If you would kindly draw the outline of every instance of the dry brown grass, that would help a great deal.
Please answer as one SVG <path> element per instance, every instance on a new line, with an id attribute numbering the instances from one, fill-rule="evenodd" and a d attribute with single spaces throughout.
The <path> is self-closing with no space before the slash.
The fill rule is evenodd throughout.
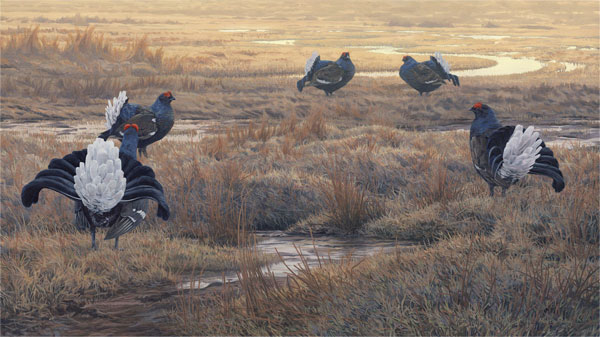
<path id="1" fill-rule="evenodd" d="M 598 211 L 600 180 L 596 167 L 599 163 L 596 149 L 576 147 L 572 150 L 554 149 L 567 180 L 567 188 L 560 194 L 554 193 L 546 180 L 530 179 L 509 191 L 506 197 L 488 198 L 482 181 L 468 182 L 460 178 L 461 194 L 446 193 L 447 177 L 437 178 L 422 191 L 433 198 L 424 204 L 417 200 L 419 194 L 400 194 L 387 204 L 387 216 L 367 224 L 367 231 L 378 232 L 382 223 L 395 228 L 396 237 L 407 239 L 437 239 L 437 243 L 407 252 L 379 256 L 363 261 L 346 262 L 317 268 L 302 265 L 292 272 L 285 283 L 277 282 L 250 263 L 243 266 L 240 294 L 227 288 L 216 297 L 186 298 L 185 305 L 195 307 L 190 311 L 173 311 L 175 322 L 187 322 L 179 327 L 182 334 L 204 333 L 262 335 L 270 334 L 359 335 L 374 334 L 423 335 L 486 335 L 597 334 L 599 307 L 598 230 L 600 215 Z M 435 141 L 453 142 L 452 135 L 430 136 Z M 450 147 L 450 153 L 466 151 Z M 381 235 L 394 235 L 391 229 Z"/>

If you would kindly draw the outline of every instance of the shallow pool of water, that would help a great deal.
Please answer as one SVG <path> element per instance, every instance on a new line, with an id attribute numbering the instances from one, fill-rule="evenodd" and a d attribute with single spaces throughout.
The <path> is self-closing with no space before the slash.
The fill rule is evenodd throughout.
<path id="1" fill-rule="evenodd" d="M 406 242 L 399 242 L 391 240 L 381 240 L 370 238 L 352 238 L 329 236 L 318 236 L 313 238 L 302 235 L 290 235 L 280 231 L 270 231 L 266 232 L 257 232 L 258 241 L 257 248 L 261 252 L 269 254 L 278 254 L 283 261 L 279 259 L 271 265 L 263 267 L 263 272 L 272 272 L 276 278 L 287 276 L 291 271 L 297 271 L 299 266 L 305 263 L 310 267 L 318 267 L 320 263 L 333 262 L 338 262 L 344 259 L 359 260 L 368 256 L 383 252 L 391 252 L 397 249 L 407 249 L 413 245 Z M 221 285 L 224 278 L 226 282 L 234 282 L 238 280 L 236 272 L 231 272 L 224 275 L 214 275 L 200 278 L 199 280 L 184 282 L 177 286 L 181 289 L 197 288 L 202 289 L 214 285 Z"/>
<path id="2" fill-rule="evenodd" d="M 511 36 L 497 35 L 458 35 L 458 37 L 469 38 L 484 40 L 498 40 L 508 38 L 512 37 Z"/>
<path id="3" fill-rule="evenodd" d="M 261 44 L 283 45 L 294 45 L 296 41 L 297 40 L 256 40 L 251 42 Z"/>
<path id="4" fill-rule="evenodd" d="M 245 32 L 249 32 L 251 30 L 247 29 L 222 29 L 218 31 L 220 32 L 231 33 Z"/>

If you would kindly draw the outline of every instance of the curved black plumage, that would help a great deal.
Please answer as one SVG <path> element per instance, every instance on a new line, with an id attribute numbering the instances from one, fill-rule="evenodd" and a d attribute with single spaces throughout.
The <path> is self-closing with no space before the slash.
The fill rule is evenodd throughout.
<path id="1" fill-rule="evenodd" d="M 39 193 L 44 188 L 52 190 L 61 194 L 73 200 L 81 200 L 75 191 L 73 182 L 58 176 L 43 175 L 38 177 L 23 187 L 21 194 L 21 199 L 22 203 L 25 207 L 29 207 L 33 204 L 39 202 Z"/>

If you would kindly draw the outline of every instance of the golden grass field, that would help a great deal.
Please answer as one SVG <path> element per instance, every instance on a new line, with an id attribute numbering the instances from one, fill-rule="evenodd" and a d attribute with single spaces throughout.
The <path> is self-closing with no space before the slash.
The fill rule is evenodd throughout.
<path id="1" fill-rule="evenodd" d="M 477 100 L 491 105 L 502 122 L 582 128 L 599 128 L 599 4 L 595 2 L 506 2 L 313 1 L 297 4 L 263 1 L 147 1 L 47 2 L 2 0 L 0 21 L 1 139 L 1 322 L 3 335 L 78 334 L 68 328 L 70 320 L 86 321 L 90 305 L 132 292 L 171 287 L 192 275 L 238 270 L 240 282 L 211 291 L 194 291 L 172 296 L 162 307 L 165 317 L 133 331 L 138 334 L 229 335 L 593 335 L 599 334 L 599 256 L 600 183 L 598 146 L 553 147 L 568 187 L 555 194 L 548 179 L 530 176 L 509 190 L 506 196 L 488 197 L 487 186 L 472 169 L 467 131 L 461 130 L 474 118 L 468 110 Z M 172 90 L 177 121 L 189 123 L 189 129 L 174 129 L 171 136 L 149 147 L 149 157 L 140 160 L 153 168 L 164 189 L 173 216 L 166 222 L 156 219 L 154 207 L 142 226 L 121 238 L 122 251 L 111 250 L 112 242 L 99 241 L 99 250 L 91 251 L 89 235 L 74 229 L 72 203 L 54 192 L 42 192 L 40 203 L 27 210 L 21 205 L 20 191 L 50 160 L 84 148 L 93 141 L 95 131 L 81 130 L 72 137 L 59 137 L 28 122 L 49 122 L 71 126 L 104 125 L 104 106 L 123 89 L 133 102 L 148 105 L 163 91 Z M 323 59 L 336 59 L 342 51 L 349 51 L 358 72 L 398 72 L 403 55 L 372 52 L 386 46 L 407 54 L 440 51 L 447 54 L 490 55 L 497 53 L 544 62 L 543 69 L 518 75 L 461 78 L 461 88 L 446 86 L 422 98 L 399 78 L 358 76 L 330 98 L 311 87 L 300 93 L 294 87 L 312 50 L 318 50 Z M 413 250 L 295 270 L 286 280 L 271 278 L 259 268 L 278 258 L 247 249 L 253 245 L 252 229 L 344 236 L 367 236 L 413 243 Z M 454 71 L 490 67 L 496 62 L 478 56 L 446 56 Z M 89 330 L 118 319 L 97 313 Z M 565 131 L 550 129 L 541 136 L 553 141 Z M 203 123 L 211 123 L 208 132 L 196 133 Z M 131 334 L 116 327 L 110 334 Z"/>

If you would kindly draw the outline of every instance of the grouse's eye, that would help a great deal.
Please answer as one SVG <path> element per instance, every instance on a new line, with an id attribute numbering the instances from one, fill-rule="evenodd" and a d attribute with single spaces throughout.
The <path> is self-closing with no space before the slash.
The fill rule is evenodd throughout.
<path id="1" fill-rule="evenodd" d="M 482 103 L 480 102 L 476 103 L 473 105 L 474 110 L 475 109 L 481 109 L 482 107 Z"/>
<path id="2" fill-rule="evenodd" d="M 409 56 L 403 56 L 403 59 L 401 60 L 406 61 L 408 57 Z"/>
<path id="3" fill-rule="evenodd" d="M 172 93 L 171 95 L 171 91 L 167 91 L 169 92 L 165 92 L 163 95 L 168 98 L 171 97 Z"/>

